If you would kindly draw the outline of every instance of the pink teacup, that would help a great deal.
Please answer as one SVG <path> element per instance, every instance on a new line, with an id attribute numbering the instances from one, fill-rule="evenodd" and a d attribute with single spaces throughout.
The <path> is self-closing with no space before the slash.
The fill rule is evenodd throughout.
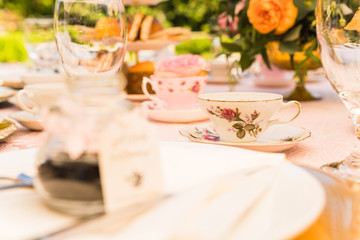
<path id="1" fill-rule="evenodd" d="M 198 101 L 198 96 L 202 91 L 206 83 L 207 76 L 182 77 L 180 78 L 163 78 L 152 75 L 148 78 L 144 77 L 142 84 L 142 89 L 145 95 L 150 99 L 160 106 L 169 110 L 190 109 L 196 108 Z M 147 84 L 150 84 L 155 92 L 155 95 L 151 95 L 147 90 Z"/>

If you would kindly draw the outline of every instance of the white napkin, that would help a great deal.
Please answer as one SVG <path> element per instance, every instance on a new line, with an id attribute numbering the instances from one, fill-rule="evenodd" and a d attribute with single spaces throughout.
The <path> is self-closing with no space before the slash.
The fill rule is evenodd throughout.
<path id="1" fill-rule="evenodd" d="M 119 235 L 115 239 L 127 239 L 138 240 L 146 238 L 148 240 L 163 240 L 167 239 L 176 240 L 184 239 L 188 240 L 195 239 L 213 240 L 218 239 L 228 239 L 234 230 L 241 222 L 243 218 L 247 218 L 254 206 L 267 192 L 267 191 L 276 178 L 280 165 L 276 164 L 255 170 L 253 173 L 242 170 L 199 185 L 186 192 L 172 198 L 163 203 L 137 219 Z"/>

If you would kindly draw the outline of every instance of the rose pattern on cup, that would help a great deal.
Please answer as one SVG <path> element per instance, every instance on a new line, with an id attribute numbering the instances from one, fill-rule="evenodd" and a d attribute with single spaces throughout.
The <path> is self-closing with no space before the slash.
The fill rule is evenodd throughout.
<path id="1" fill-rule="evenodd" d="M 199 93 L 201 88 L 200 84 L 197 80 L 194 85 L 190 88 L 188 88 L 188 91 L 195 93 Z"/>
<path id="2" fill-rule="evenodd" d="M 226 108 L 222 108 L 219 106 L 215 107 L 217 108 L 211 107 L 211 109 L 207 109 L 208 113 L 215 116 L 219 118 L 225 119 L 229 122 L 237 122 L 231 126 L 233 127 L 228 129 L 229 133 L 231 131 L 235 133 L 237 138 L 242 139 L 248 134 L 251 136 L 257 137 L 257 136 L 262 130 L 262 129 L 259 125 L 260 121 L 255 121 L 260 115 L 260 113 L 255 110 L 254 111 L 250 116 L 247 114 L 242 118 L 240 117 L 241 113 L 237 107 L 234 111 L 234 109 Z"/>

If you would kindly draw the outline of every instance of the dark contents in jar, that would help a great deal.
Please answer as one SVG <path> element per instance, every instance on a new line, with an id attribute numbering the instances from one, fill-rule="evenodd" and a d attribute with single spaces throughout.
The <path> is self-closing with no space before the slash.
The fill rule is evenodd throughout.
<path id="1" fill-rule="evenodd" d="M 70 159 L 69 154 L 61 152 L 63 153 L 58 153 L 50 158 L 38 167 L 38 179 L 44 190 L 48 193 L 50 197 L 67 200 L 80 201 L 102 201 L 103 199 L 100 178 L 98 163 L 98 155 L 86 153 L 81 155 L 78 159 Z"/>

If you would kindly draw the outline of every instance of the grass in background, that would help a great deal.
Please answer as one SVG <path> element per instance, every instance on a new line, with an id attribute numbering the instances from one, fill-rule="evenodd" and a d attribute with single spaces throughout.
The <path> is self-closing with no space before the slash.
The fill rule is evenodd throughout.
<path id="1" fill-rule="evenodd" d="M 0 62 L 22 62 L 27 61 L 28 57 L 24 44 L 23 37 L 23 33 L 21 32 L 6 32 L 0 35 Z"/>

